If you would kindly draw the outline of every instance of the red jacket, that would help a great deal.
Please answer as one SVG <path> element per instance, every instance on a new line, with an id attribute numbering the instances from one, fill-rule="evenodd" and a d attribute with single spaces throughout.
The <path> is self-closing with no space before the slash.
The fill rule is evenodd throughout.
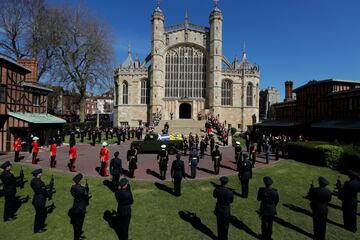
<path id="1" fill-rule="evenodd" d="M 34 153 L 38 153 L 39 151 L 39 143 L 37 141 L 33 141 L 31 145 L 32 147 L 32 152 Z"/>
<path id="2" fill-rule="evenodd" d="M 57 145 L 56 144 L 52 144 L 50 147 L 50 156 L 56 156 L 57 149 Z"/>
<path id="3" fill-rule="evenodd" d="M 109 150 L 105 147 L 103 147 L 100 151 L 100 160 L 106 162 L 109 160 Z"/>
<path id="4" fill-rule="evenodd" d="M 22 149 L 21 139 L 20 138 L 16 138 L 14 142 L 14 151 L 21 151 Z"/>
<path id="5" fill-rule="evenodd" d="M 69 152 L 69 159 L 76 159 L 77 157 L 77 151 L 75 146 L 71 146 L 73 147 L 70 147 Z"/>

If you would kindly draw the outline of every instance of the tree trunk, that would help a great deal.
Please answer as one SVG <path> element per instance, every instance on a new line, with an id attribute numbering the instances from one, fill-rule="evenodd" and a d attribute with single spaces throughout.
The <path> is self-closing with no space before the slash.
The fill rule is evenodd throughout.
<path id="1" fill-rule="evenodd" d="M 80 100 L 80 109 L 79 113 L 80 117 L 80 122 L 83 122 L 81 123 L 85 122 L 85 115 L 86 115 L 85 113 L 86 99 L 85 97 L 81 97 Z"/>

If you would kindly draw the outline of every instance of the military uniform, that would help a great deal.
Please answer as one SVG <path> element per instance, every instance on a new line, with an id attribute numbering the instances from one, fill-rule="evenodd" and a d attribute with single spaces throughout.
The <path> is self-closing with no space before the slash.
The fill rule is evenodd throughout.
<path id="1" fill-rule="evenodd" d="M 176 161 L 175 159 L 172 163 L 171 172 L 171 177 L 173 178 L 174 184 L 174 193 L 179 196 L 181 195 L 181 184 L 182 178 L 185 178 L 185 173 L 184 162 L 179 158 L 181 158 L 180 154 L 177 154 L 176 157 Z"/>
<path id="2" fill-rule="evenodd" d="M 86 208 L 89 202 L 88 191 L 85 187 L 80 184 L 80 182 L 82 178 L 82 174 L 77 174 L 73 179 L 73 180 L 75 184 L 72 186 L 70 191 L 73 198 L 74 198 L 73 203 L 73 205 L 70 211 L 71 211 L 71 224 L 73 225 L 74 235 L 74 240 L 79 240 L 83 239 L 82 236 L 82 230 L 86 212 Z"/>
<path id="3" fill-rule="evenodd" d="M 56 166 L 56 159 L 57 147 L 54 140 L 53 142 L 52 140 L 50 147 L 50 166 L 51 168 L 55 168 Z"/>
<path id="4" fill-rule="evenodd" d="M 157 157 L 158 163 L 159 164 L 160 176 L 161 179 L 166 179 L 166 174 L 168 162 L 168 154 L 165 148 L 164 148 L 158 153 Z"/>
<path id="5" fill-rule="evenodd" d="M 235 151 L 235 161 L 236 163 L 241 162 L 242 156 L 242 149 L 240 145 L 240 143 L 239 145 L 237 141 L 234 151 Z"/>
<path id="6" fill-rule="evenodd" d="M 219 174 L 220 168 L 220 164 L 222 160 L 222 155 L 219 149 L 218 150 L 218 146 L 216 146 L 216 148 L 212 153 L 212 157 L 214 168 L 214 172 L 215 174 Z"/>
<path id="7" fill-rule="evenodd" d="M 200 157 L 203 158 L 206 146 L 204 139 L 203 137 L 200 142 Z"/>
<path id="8" fill-rule="evenodd" d="M 217 199 L 216 208 L 215 206 L 214 214 L 216 215 L 217 219 L 217 223 L 218 239 L 221 240 L 227 240 L 228 238 L 228 231 L 231 213 L 230 205 L 233 201 L 233 192 L 225 187 L 228 181 L 228 177 L 222 177 L 220 178 L 221 186 L 214 189 L 213 193 L 213 197 Z"/>
<path id="9" fill-rule="evenodd" d="M 41 169 L 37 169 L 32 172 L 34 176 L 30 184 L 34 192 L 34 194 L 32 203 L 35 209 L 36 215 L 35 213 L 34 226 L 34 233 L 42 232 L 46 230 L 45 227 L 45 222 L 47 215 L 46 207 L 45 206 L 46 202 L 46 198 L 50 196 L 46 188 L 45 184 L 38 175 L 43 172 L 42 171 Z"/>
<path id="10" fill-rule="evenodd" d="M 7 161 L 5 163 L 0 166 L 5 170 L 1 173 L 0 177 L 2 181 L 3 185 L 3 193 L 5 198 L 4 207 L 4 216 L 3 214 L 4 221 L 13 220 L 15 219 L 15 212 L 18 206 L 19 202 L 16 197 L 16 191 L 17 193 L 16 187 L 19 187 L 18 180 L 10 171 L 11 170 L 6 170 L 7 167 L 11 166 L 11 162 Z"/>
<path id="11" fill-rule="evenodd" d="M 190 152 L 189 157 L 189 163 L 191 170 L 191 178 L 196 178 L 196 170 L 199 160 L 198 152 L 197 152 L 195 148 Z"/>
<path id="12" fill-rule="evenodd" d="M 248 155 L 244 155 L 244 160 L 238 163 L 239 167 L 238 166 L 239 171 L 238 175 L 241 185 L 242 191 L 242 195 L 245 199 L 246 198 L 248 197 L 249 181 L 252 177 L 252 164 L 248 159 Z"/>
<path id="13" fill-rule="evenodd" d="M 131 190 L 127 187 L 128 185 L 128 180 L 124 178 L 120 180 L 120 189 L 119 189 L 115 192 L 115 196 L 118 203 L 117 212 L 117 217 L 119 221 L 119 239 L 124 240 L 128 240 L 128 233 L 131 217 L 131 206 L 133 203 L 133 198 Z"/>
<path id="14" fill-rule="evenodd" d="M 310 204 L 312 211 L 313 217 L 313 221 L 314 239 L 319 240 L 323 240 L 325 239 L 326 231 L 326 226 L 328 211 L 328 204 L 331 200 L 332 195 L 330 190 L 326 189 L 326 185 L 328 185 L 328 181 L 324 178 L 323 177 L 319 177 L 319 185 L 321 185 L 317 188 L 310 188 L 309 193 L 309 198 L 311 202 Z"/>
<path id="15" fill-rule="evenodd" d="M 277 190 L 271 187 L 272 183 L 273 183 L 270 177 L 264 177 L 263 181 L 266 186 L 267 187 L 263 187 L 259 188 L 257 198 L 258 201 L 261 201 L 260 206 L 260 215 L 262 223 L 261 224 L 262 239 L 265 240 L 271 240 L 272 232 L 272 228 L 274 216 L 277 214 L 276 207 L 279 201 L 279 196 Z"/>
<path id="16" fill-rule="evenodd" d="M 118 159 L 119 153 L 120 152 L 115 152 L 114 154 L 114 158 L 111 160 L 110 165 L 110 172 L 112 175 L 112 180 L 114 184 L 118 184 L 120 176 L 122 175 L 122 161 L 119 157 Z"/>
<path id="17" fill-rule="evenodd" d="M 135 149 L 133 148 L 132 148 L 127 151 L 127 157 L 129 173 L 128 176 L 131 178 L 135 178 L 134 173 L 137 168 L 137 153 Z"/>

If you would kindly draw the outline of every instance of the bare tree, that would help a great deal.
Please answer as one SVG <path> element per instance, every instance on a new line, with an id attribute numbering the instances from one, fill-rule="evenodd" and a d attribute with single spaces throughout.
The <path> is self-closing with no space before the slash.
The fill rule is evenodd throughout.
<path id="1" fill-rule="evenodd" d="M 69 87 L 75 88 L 80 95 L 80 121 L 84 123 L 85 117 L 85 111 L 87 91 L 96 87 L 100 89 L 108 85 L 112 78 L 111 60 L 113 55 L 113 51 L 108 28 L 81 5 L 79 5 L 75 8 L 71 8 L 64 6 L 61 7 L 61 17 L 57 19 L 61 21 L 58 31 L 62 34 L 58 35 L 57 45 L 56 49 L 57 69 L 60 77 L 58 80 L 64 83 Z"/>

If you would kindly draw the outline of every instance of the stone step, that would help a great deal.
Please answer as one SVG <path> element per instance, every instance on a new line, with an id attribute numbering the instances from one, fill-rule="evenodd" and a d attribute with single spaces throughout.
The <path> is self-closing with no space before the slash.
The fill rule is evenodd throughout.
<path id="1" fill-rule="evenodd" d="M 165 120 L 161 120 L 158 126 L 155 128 L 155 132 L 161 133 L 165 123 L 168 122 L 169 126 L 169 133 L 181 133 L 187 135 L 191 132 L 193 134 L 205 135 L 205 120 L 198 120 L 186 119 L 182 119 L 180 120 L 171 120 L 167 121 Z"/>

